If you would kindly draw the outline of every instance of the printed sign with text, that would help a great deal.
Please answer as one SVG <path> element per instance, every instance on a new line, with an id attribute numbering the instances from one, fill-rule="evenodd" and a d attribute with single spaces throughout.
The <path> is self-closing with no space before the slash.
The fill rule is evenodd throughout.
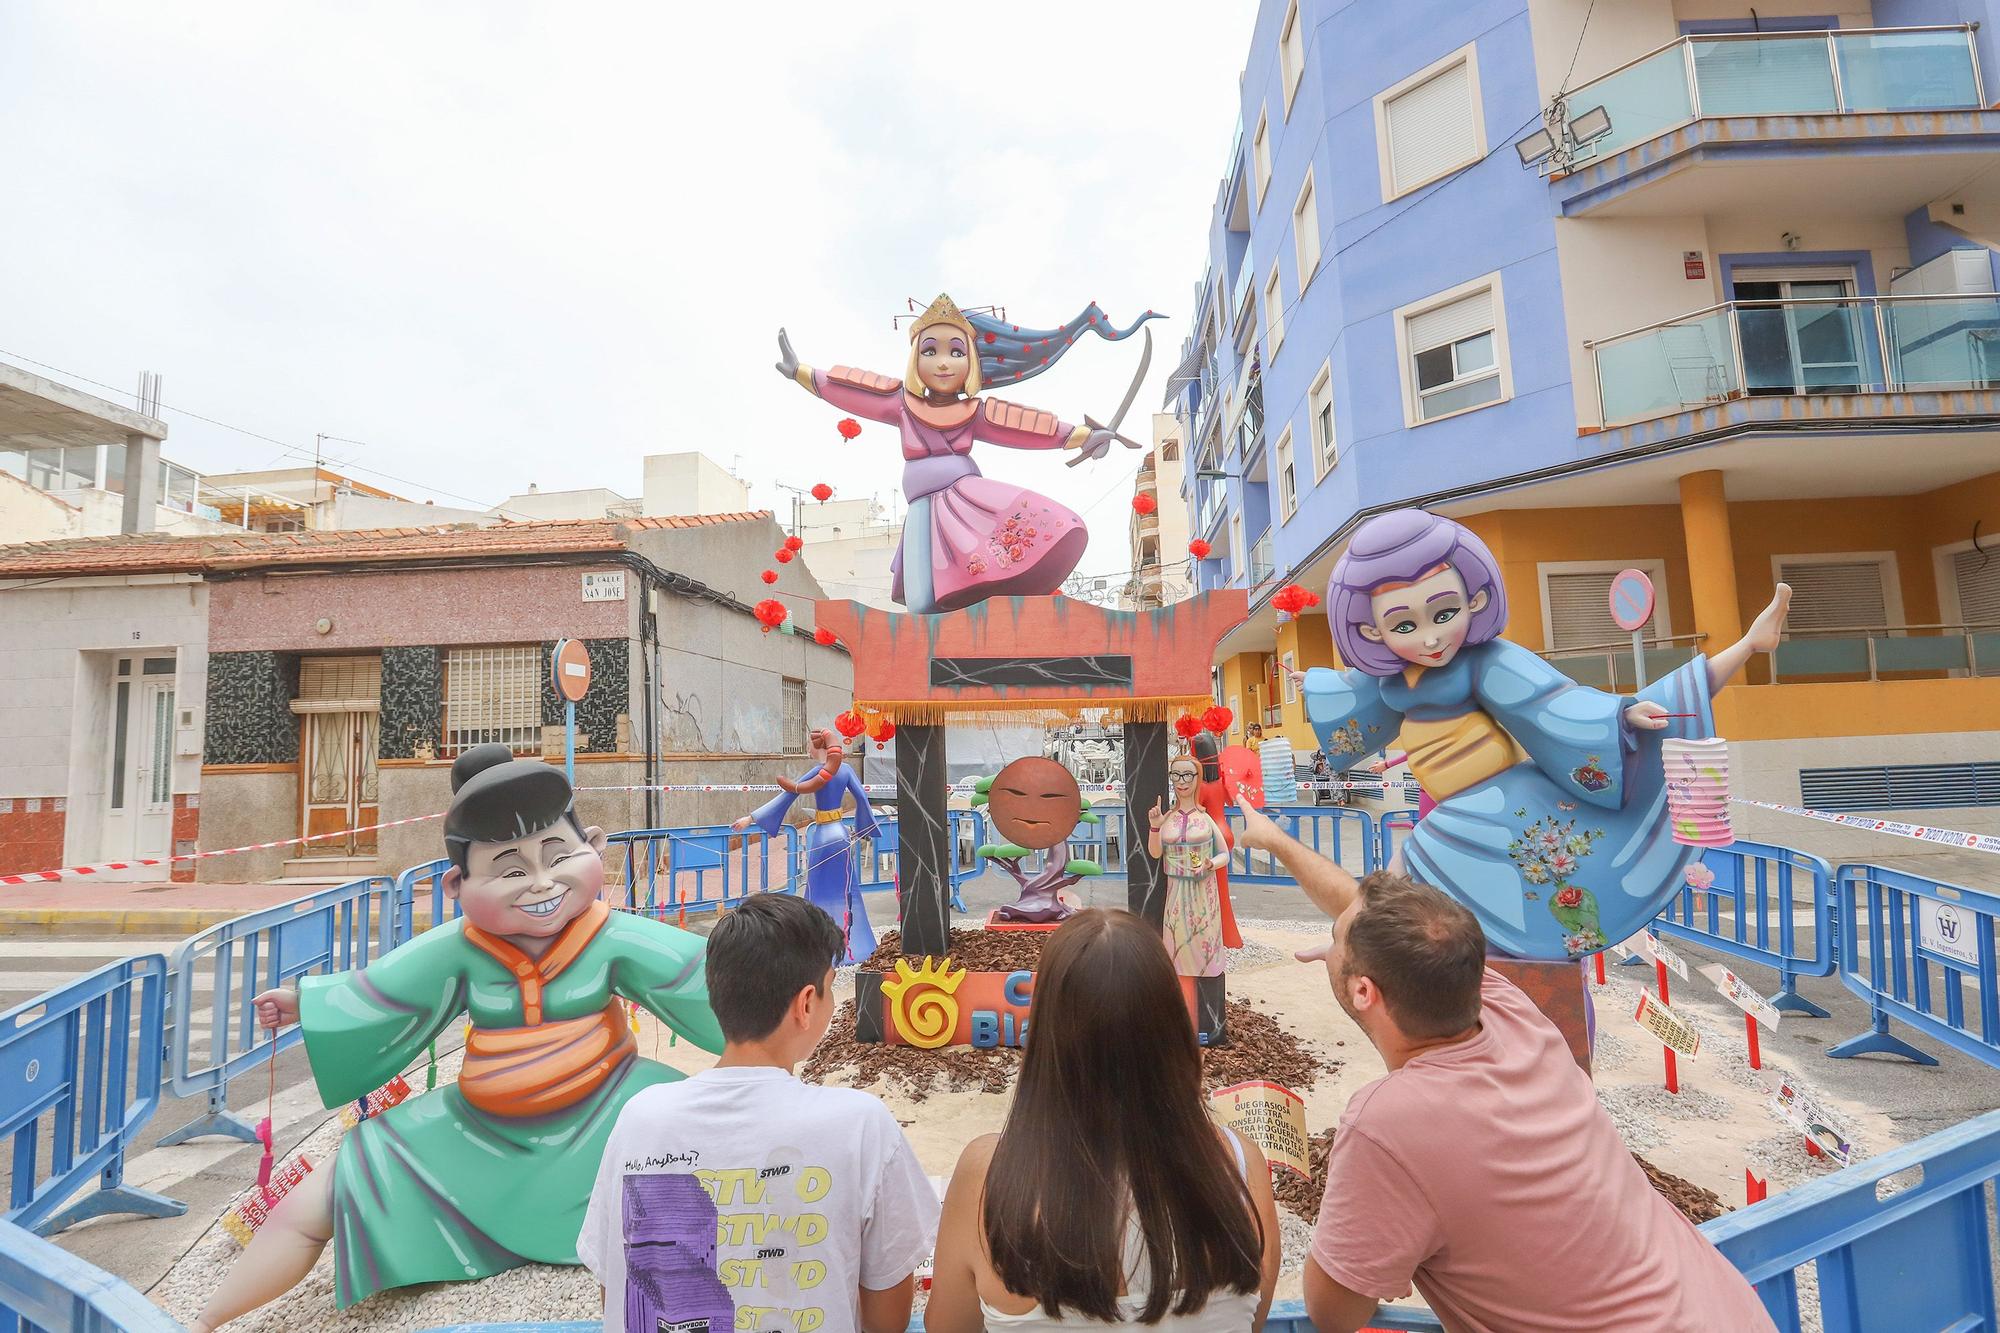
<path id="1" fill-rule="evenodd" d="M 1978 938 L 1986 923 L 1982 916 L 1955 904 L 1919 897 L 1917 901 L 1920 945 L 1925 950 L 1975 968 L 1979 965 Z"/>
<path id="2" fill-rule="evenodd" d="M 1272 1166 L 1282 1166 L 1309 1180 L 1311 1169 L 1303 1100 L 1294 1092 L 1275 1084 L 1260 1081 L 1232 1085 L 1211 1093 L 1210 1113 L 1218 1122 L 1258 1146 Z"/>
<path id="3" fill-rule="evenodd" d="M 1649 992 L 1642 992 L 1634 1019 L 1666 1047 L 1691 1058 L 1697 1055 L 1700 1045 L 1700 1034 L 1687 1020 L 1662 1003 Z"/>
<path id="4" fill-rule="evenodd" d="M 590 571 L 581 573 L 582 601 L 587 602 L 621 602 L 626 600 L 626 571 L 612 571 Z"/>
<path id="5" fill-rule="evenodd" d="M 1690 972 L 1685 962 L 1653 932 L 1645 932 L 1640 938 L 1647 952 L 1657 961 L 1664 964 L 1672 972 L 1684 980 L 1690 979 Z"/>
<path id="6" fill-rule="evenodd" d="M 1782 1119 L 1795 1126 L 1823 1152 L 1840 1166 L 1848 1166 L 1854 1154 L 1851 1143 L 1835 1124 L 1830 1114 L 1813 1099 L 1796 1086 L 1788 1075 L 1780 1079 L 1771 1099 L 1770 1108 Z"/>
<path id="7" fill-rule="evenodd" d="M 1727 999 L 1766 1026 L 1774 1028 L 1779 1025 L 1781 1012 L 1758 991 L 1726 968 L 1711 966 L 1702 969 L 1703 973 Z"/>

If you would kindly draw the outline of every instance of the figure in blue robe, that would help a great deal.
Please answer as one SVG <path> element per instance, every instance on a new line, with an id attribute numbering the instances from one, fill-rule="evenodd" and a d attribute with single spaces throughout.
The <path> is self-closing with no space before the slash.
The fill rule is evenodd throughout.
<path id="1" fill-rule="evenodd" d="M 1492 948 L 1523 958 L 1581 957 L 1640 931 L 1680 882 L 1697 849 L 1674 842 L 1665 812 L 1666 790 L 1659 743 L 1667 736 L 1713 736 L 1707 659 L 1699 656 L 1632 696 L 1616 696 L 1579 685 L 1525 648 L 1497 639 L 1466 646 L 1443 665 L 1386 676 L 1316 667 L 1304 673 L 1305 710 L 1328 756 L 1365 756 L 1400 736 L 1415 778 L 1438 804 L 1402 844 L 1405 872 L 1426 883 L 1446 885 L 1478 915 Z M 1643 700 L 1680 715 L 1663 730 L 1638 731 L 1625 719 L 1628 708 Z"/>
<path id="2" fill-rule="evenodd" d="M 753 824 L 768 836 L 777 837 L 799 795 L 810 795 L 814 803 L 814 817 L 803 838 L 807 898 L 841 924 L 848 944 L 843 964 L 863 961 L 875 951 L 876 941 L 859 889 L 853 843 L 859 839 L 873 839 L 880 831 L 863 786 L 827 733 L 814 732 L 811 751 L 819 765 L 797 781 L 745 819 L 738 821 L 737 828 Z M 843 804 L 850 795 L 856 804 L 852 832 L 844 821 Z"/>

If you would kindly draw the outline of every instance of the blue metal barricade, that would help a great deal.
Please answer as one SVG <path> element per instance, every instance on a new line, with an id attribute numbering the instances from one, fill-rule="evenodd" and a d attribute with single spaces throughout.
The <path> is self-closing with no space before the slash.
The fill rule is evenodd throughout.
<path id="1" fill-rule="evenodd" d="M 0 1140 L 11 1145 L 11 1180 L 4 1220 L 47 1235 L 89 1217 L 120 1213 L 177 1217 L 187 1205 L 123 1183 L 126 1148 L 157 1110 L 161 1087 L 167 964 L 162 954 L 146 954 L 110 964 L 0 1015 Z M 59 1208 L 94 1178 L 100 1187 L 60 1213 Z M 41 1144 L 45 1116 L 49 1127 L 46 1161 Z"/>
<path id="2" fill-rule="evenodd" d="M 170 966 L 171 994 L 169 1042 L 172 1090 L 176 1096 L 208 1095 L 207 1112 L 161 1140 L 163 1147 L 206 1135 L 222 1135 L 257 1142 L 252 1126 L 227 1108 L 227 1083 L 303 1039 L 296 1024 L 272 1036 L 258 1025 L 252 1001 L 258 993 L 305 976 L 363 967 L 398 944 L 397 880 L 383 875 L 354 881 L 228 921 L 190 937 L 175 950 Z M 210 990 L 206 1001 L 196 1000 L 200 989 Z"/>
<path id="3" fill-rule="evenodd" d="M 1852 991 L 1871 1003 L 1872 1029 L 1827 1050 L 1829 1057 L 1843 1058 L 1866 1053 L 1892 1053 L 1927 1065 L 1937 1060 L 1887 1030 L 1891 1018 L 1984 1063 L 2000 1067 L 2000 975 L 1996 975 L 1996 928 L 2000 928 L 2000 896 L 1872 865 L 1842 865 L 1836 873 L 1840 979 Z"/>
<path id="4" fill-rule="evenodd" d="M 18 1226 L 0 1220 L 0 1333 L 182 1333 L 182 1326 L 123 1281 Z"/>
<path id="5" fill-rule="evenodd" d="M 897 887 L 897 858 L 900 848 L 899 825 L 897 817 L 877 818 L 877 835 L 872 838 L 857 838 L 854 844 L 856 886 L 863 892 L 894 891 Z M 851 819 L 842 825 L 853 837 L 855 825 Z"/>
<path id="6" fill-rule="evenodd" d="M 428 899 L 429 915 L 422 928 L 426 929 L 463 916 L 459 900 L 445 896 L 443 884 L 445 873 L 453 864 L 447 857 L 407 868 L 395 880 L 396 944 L 404 943 L 416 935 L 415 903 L 421 896 Z"/>
<path id="7" fill-rule="evenodd" d="M 1389 867 L 1403 840 L 1414 829 L 1419 816 L 1415 808 L 1407 808 L 1382 813 L 1377 819 L 1371 859 L 1367 867 L 1370 871 Z"/>
<path id="8" fill-rule="evenodd" d="M 1367 813 L 1338 806 L 1286 805 L 1261 808 L 1279 827 L 1319 854 L 1352 871 L 1360 866 L 1362 874 L 1371 867 L 1373 829 Z M 1242 846 L 1242 816 L 1231 806 L 1230 822 L 1238 845 L 1232 851 L 1229 874 L 1231 884 L 1293 885 L 1296 881 L 1274 857 Z"/>
<path id="9" fill-rule="evenodd" d="M 666 920 L 722 909 L 756 892 L 797 892 L 803 885 L 800 830 L 787 824 L 774 839 L 753 828 L 737 831 L 725 824 L 693 827 L 631 830 L 610 835 L 605 855 L 607 870 L 619 886 L 612 891 L 630 909 Z"/>
<path id="10" fill-rule="evenodd" d="M 1825 860 L 1790 848 L 1739 840 L 1725 848 L 1709 848 L 1688 872 L 1690 877 L 1653 924 L 1654 929 L 1778 971 L 1781 989 L 1771 1002 L 1781 1010 L 1825 1018 L 1828 1012 L 1797 994 L 1797 978 L 1830 976 L 1835 969 L 1832 868 Z"/>
<path id="11" fill-rule="evenodd" d="M 1987 1184 L 2000 1174 L 2000 1112 L 1994 1111 L 1703 1224 L 1701 1232 L 1750 1280 L 1781 1333 L 1796 1333 L 1803 1325 L 1797 1269 L 1811 1263 L 1816 1270 L 1819 1324 L 1825 1333 L 1874 1333 L 1878 1330 L 1992 1330 L 1997 1318 Z"/>

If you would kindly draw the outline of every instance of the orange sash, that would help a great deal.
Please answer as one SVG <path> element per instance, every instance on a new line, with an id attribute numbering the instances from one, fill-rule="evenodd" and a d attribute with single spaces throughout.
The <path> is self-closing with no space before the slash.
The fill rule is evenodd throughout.
<path id="1" fill-rule="evenodd" d="M 458 1085 L 467 1102 L 481 1111 L 503 1118 L 525 1118 L 565 1110 L 593 1095 L 611 1073 L 636 1054 L 636 1044 L 624 1009 L 615 998 L 599 1013 L 575 1019 L 546 1022 L 533 1027 L 471 1030 Z"/>
<path id="2" fill-rule="evenodd" d="M 471 1028 L 458 1086 L 468 1102 L 477 1109 L 505 1118 L 526 1118 L 566 1109 L 591 1096 L 610 1073 L 636 1054 L 636 1043 L 620 1003 L 614 998 L 603 1011 L 575 1019 L 544 1022 L 543 987 L 576 959 L 609 920 L 609 908 L 599 899 L 570 923 L 542 957 L 534 960 L 506 940 L 467 925 L 464 938 L 505 966 L 522 988 L 524 1027 L 503 1029 Z"/>

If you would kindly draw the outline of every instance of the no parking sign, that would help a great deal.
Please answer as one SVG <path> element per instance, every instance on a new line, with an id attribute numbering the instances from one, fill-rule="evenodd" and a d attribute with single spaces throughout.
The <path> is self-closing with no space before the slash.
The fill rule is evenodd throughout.
<path id="1" fill-rule="evenodd" d="M 1622 629 L 1632 633 L 1635 670 L 1635 689 L 1646 684 L 1643 631 L 1655 608 L 1655 588 L 1649 576 L 1639 569 L 1627 568 L 1613 577 L 1609 592 L 1609 608 L 1613 621 Z"/>

